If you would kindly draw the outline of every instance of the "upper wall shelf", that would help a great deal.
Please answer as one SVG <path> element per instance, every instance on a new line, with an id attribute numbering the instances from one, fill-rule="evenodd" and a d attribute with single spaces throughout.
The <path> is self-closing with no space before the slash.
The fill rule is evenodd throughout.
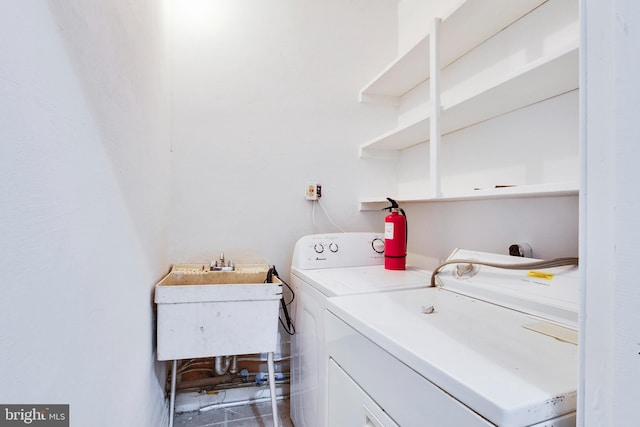
<path id="1" fill-rule="evenodd" d="M 579 188 L 574 171 L 578 156 L 572 123 L 578 119 L 573 106 L 565 103 L 548 102 L 544 105 L 554 109 L 543 115 L 541 109 L 527 107 L 564 95 L 562 101 L 576 99 L 575 92 L 579 87 L 579 33 L 577 0 L 551 2 L 544 0 L 458 0 L 458 7 L 442 19 L 435 18 L 427 35 L 394 61 L 360 92 L 361 101 L 373 100 L 400 105 L 399 114 L 411 113 L 412 121 L 403 120 L 400 125 L 360 145 L 360 158 L 389 159 L 396 170 L 396 192 L 390 196 L 400 202 L 428 202 L 577 195 Z M 543 170 L 549 147 L 529 156 L 527 166 L 540 169 L 539 174 L 518 175 L 507 158 L 496 157 L 495 151 L 518 152 L 518 144 L 529 144 L 536 140 L 514 137 L 511 132 L 504 136 L 495 127 L 475 125 L 519 110 L 519 117 L 527 117 L 522 123 L 507 120 L 493 122 L 513 132 L 526 131 L 543 119 L 554 127 L 541 131 L 562 156 L 549 163 L 549 171 Z M 379 209 L 386 196 L 361 199 L 361 210 Z M 520 184 L 516 186 L 473 190 L 476 184 L 496 181 Z M 472 169 L 451 167 L 458 162 L 456 153 L 464 153 L 474 160 Z M 408 148 L 428 141 L 428 156 L 420 151 L 402 151 Z M 559 111 L 570 113 L 569 120 L 553 121 Z M 445 139 L 441 137 L 462 129 L 470 130 Z M 429 94 L 417 87 L 429 80 Z M 475 141 L 492 141 L 487 147 Z M 545 38 L 551 35 L 552 43 Z"/>
<path id="2" fill-rule="evenodd" d="M 416 120 L 405 125 L 400 126 L 384 134 L 370 140 L 360 146 L 360 157 L 366 157 L 371 154 L 371 150 L 382 151 L 398 151 L 428 140 L 430 132 L 430 117 L 426 115 Z"/>
<path id="3" fill-rule="evenodd" d="M 440 32 L 440 38 L 443 44 L 441 51 L 441 66 L 445 67 L 474 48 L 502 30 L 548 0 L 467 0 L 463 2 L 448 15 L 443 17 Z"/>
<path id="4" fill-rule="evenodd" d="M 360 92 L 360 102 L 382 98 L 388 98 L 390 102 L 395 104 L 399 103 L 399 98 L 424 81 L 428 79 L 429 75 L 429 35 L 427 34 L 410 49 L 399 57 L 389 65 L 375 78 L 364 88 Z"/>
<path id="5" fill-rule="evenodd" d="M 446 92 L 442 94 L 442 106 L 441 129 L 442 134 L 446 134 L 576 89 L 579 85 L 578 55 L 579 49 L 577 40 L 568 46 L 550 55 L 538 59 L 511 73 L 483 86 L 479 86 L 475 92 L 467 93 L 457 99 L 448 97 Z M 366 157 L 372 150 L 391 151 L 401 150 L 429 140 L 430 126 L 430 117 L 426 115 L 414 121 L 391 130 L 362 144 L 360 148 L 360 157 Z"/>
<path id="6" fill-rule="evenodd" d="M 441 132 L 446 134 L 466 127 L 568 92 L 577 89 L 579 85 L 579 44 L 577 40 L 568 46 L 550 55 L 540 58 L 513 72 L 483 87 L 478 87 L 477 91 L 468 93 L 457 99 L 448 99 L 446 92 L 442 94 L 442 111 Z"/>
<path id="7" fill-rule="evenodd" d="M 443 18 L 440 31 L 443 44 L 441 51 L 441 66 L 444 67 L 457 59 L 473 48 L 548 0 L 466 0 L 447 16 Z M 399 103 L 399 98 L 429 78 L 430 73 L 429 54 L 430 34 L 423 37 L 412 47 L 387 66 L 382 72 L 360 91 L 360 102 L 381 98 L 388 98 L 394 103 Z"/>

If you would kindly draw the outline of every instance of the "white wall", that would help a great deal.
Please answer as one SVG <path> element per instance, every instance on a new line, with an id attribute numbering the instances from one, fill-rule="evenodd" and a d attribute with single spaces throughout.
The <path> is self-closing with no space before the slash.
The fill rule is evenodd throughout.
<path id="1" fill-rule="evenodd" d="M 335 0 L 304 2 L 278 1 L 219 0 L 212 9 L 194 9 L 202 4 L 195 1 L 174 2 L 172 92 L 173 123 L 172 140 L 171 259 L 175 262 L 185 261 L 202 262 L 217 257 L 220 251 L 238 262 L 263 261 L 277 266 L 283 278 L 287 277 L 294 244 L 299 237 L 314 232 L 311 219 L 312 203 L 304 200 L 305 181 L 314 180 L 322 184 L 323 194 L 321 201 L 337 224 L 347 231 L 381 230 L 384 214 L 359 213 L 358 145 L 394 122 L 394 111 L 358 103 L 358 92 L 397 52 L 397 6 L 394 0 Z M 316 232 L 337 232 L 318 207 Z M 217 25 L 200 26 L 193 14 Z"/>
<path id="2" fill-rule="evenodd" d="M 458 0 L 431 0 L 427 1 L 421 0 L 400 0 L 398 4 L 398 20 L 400 29 L 398 39 L 398 44 L 399 52 L 403 52 L 409 49 L 421 38 L 427 33 L 431 26 L 433 19 L 437 17 L 444 17 L 455 7 L 462 1 Z"/>
<path id="3" fill-rule="evenodd" d="M 640 6 L 636 0 L 606 2 L 595 0 L 581 0 L 584 40 L 582 61 L 583 95 L 583 173 L 581 209 L 581 253 L 583 280 L 583 307 L 581 345 L 582 351 L 579 423 L 585 426 L 634 426 L 638 424 L 637 406 L 640 399 L 640 298 L 636 267 L 640 251 L 638 244 L 640 209 L 637 186 L 640 179 L 637 159 L 640 155 L 638 140 L 640 129 L 637 116 L 637 104 L 640 94 L 637 73 L 640 62 Z"/>
<path id="4" fill-rule="evenodd" d="M 407 204 L 406 209 L 410 229 L 409 238 L 409 250 L 415 262 L 432 268 L 447 257 L 456 248 L 508 254 L 508 248 L 511 244 L 525 242 L 531 245 L 534 257 L 546 259 L 577 255 L 578 227 L 578 198 L 574 196 L 527 199 L 506 199 L 475 201 L 462 201 L 421 204 Z"/>
<path id="5" fill-rule="evenodd" d="M 154 359 L 152 287 L 167 269 L 168 105 L 168 70 L 162 8 L 157 1 L 130 2 L 53 1 L 28 0 L 0 3 L 0 236 L 0 402 L 28 404 L 70 403 L 71 426 L 158 426 L 165 421 L 163 369 Z"/>

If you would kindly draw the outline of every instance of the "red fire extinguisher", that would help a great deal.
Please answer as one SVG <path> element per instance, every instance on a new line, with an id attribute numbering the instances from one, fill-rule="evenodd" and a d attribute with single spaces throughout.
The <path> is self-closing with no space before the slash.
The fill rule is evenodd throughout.
<path id="1" fill-rule="evenodd" d="M 407 243 L 408 239 L 407 232 L 407 224 L 406 215 L 403 209 L 399 208 L 397 202 L 391 198 L 387 198 L 392 205 L 382 210 L 389 210 L 390 214 L 385 217 L 385 269 L 394 270 L 404 270 L 406 266 Z"/>

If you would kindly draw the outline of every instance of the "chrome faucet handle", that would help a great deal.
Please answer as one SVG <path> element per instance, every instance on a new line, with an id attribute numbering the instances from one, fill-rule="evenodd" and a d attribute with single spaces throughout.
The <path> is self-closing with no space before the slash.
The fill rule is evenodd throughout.
<path id="1" fill-rule="evenodd" d="M 219 260 L 213 261 L 211 261 L 210 267 L 210 271 L 231 271 L 235 270 L 235 263 L 231 260 L 230 259 L 225 267 L 225 261 L 224 252 L 222 252 L 221 251 Z"/>

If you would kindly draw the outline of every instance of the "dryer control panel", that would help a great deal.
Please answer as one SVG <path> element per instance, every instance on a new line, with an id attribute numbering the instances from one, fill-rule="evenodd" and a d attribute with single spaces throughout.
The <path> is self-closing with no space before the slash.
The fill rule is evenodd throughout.
<path id="1" fill-rule="evenodd" d="M 384 233 L 358 232 L 348 233 L 320 234 L 304 236 L 295 245 L 292 263 L 293 267 L 303 270 L 311 269 L 352 267 L 384 264 Z"/>

